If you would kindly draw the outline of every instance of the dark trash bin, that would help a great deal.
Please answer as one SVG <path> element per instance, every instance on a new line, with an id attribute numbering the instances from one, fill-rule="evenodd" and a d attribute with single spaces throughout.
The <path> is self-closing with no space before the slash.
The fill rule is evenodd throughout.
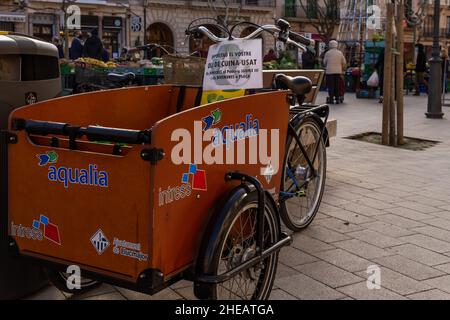
<path id="1" fill-rule="evenodd" d="M 8 125 L 8 117 L 11 111 L 21 106 L 53 98 L 61 94 L 61 81 L 59 69 L 58 54 L 57 48 L 53 45 L 25 35 L 5 32 L 0 33 L 0 63 L 6 67 L 0 74 L 0 200 L 0 299 L 15 299 L 30 295 L 48 284 L 48 279 L 43 269 L 27 261 L 11 256 L 9 252 L 8 229 L 9 225 L 8 212 L 8 145 L 11 141 L 7 131 Z"/>
<path id="2" fill-rule="evenodd" d="M 42 268 L 10 255 L 9 248 L 8 225 L 9 227 L 8 214 L 8 195 L 7 187 L 8 183 L 7 174 L 7 166 L 8 156 L 7 149 L 9 138 L 7 131 L 1 131 L 0 134 L 0 224 L 1 228 L 0 262 L 0 299 L 15 299 L 23 297 L 37 291 L 49 283 L 46 275 Z"/>

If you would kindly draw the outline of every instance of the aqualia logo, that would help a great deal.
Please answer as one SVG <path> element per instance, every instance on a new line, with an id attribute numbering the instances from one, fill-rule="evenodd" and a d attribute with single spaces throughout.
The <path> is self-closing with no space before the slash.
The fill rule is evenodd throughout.
<path id="1" fill-rule="evenodd" d="M 89 164 L 88 168 L 70 168 L 62 166 L 57 168 L 56 164 L 58 160 L 57 152 L 51 151 L 44 154 L 37 155 L 41 167 L 51 164 L 48 168 L 48 174 L 47 176 L 49 181 L 62 183 L 67 190 L 70 184 L 90 186 L 100 187 L 104 188 L 108 187 L 109 182 L 108 173 L 105 171 L 100 170 L 96 164 Z"/>
<path id="2" fill-rule="evenodd" d="M 211 112 L 201 119 L 203 121 L 194 121 L 193 131 L 183 128 L 179 128 L 174 130 L 171 135 L 171 141 L 176 143 L 171 151 L 171 160 L 174 165 L 186 165 L 194 163 L 198 165 L 247 164 L 257 165 L 261 164 L 265 167 L 261 169 L 261 174 L 266 176 L 266 167 L 270 165 L 274 176 L 279 170 L 280 139 L 279 129 L 268 129 L 262 128 L 259 118 L 251 113 L 243 114 L 240 121 L 228 122 L 224 121 L 222 110 L 216 109 Z M 207 146 L 203 148 L 204 142 L 209 142 Z"/>
<path id="3" fill-rule="evenodd" d="M 213 135 L 212 144 L 216 147 L 224 145 L 229 149 L 231 144 L 235 142 L 235 141 L 244 140 L 250 137 L 258 136 L 259 132 L 259 119 L 253 119 L 253 114 L 247 114 L 245 117 L 245 121 L 239 122 L 238 123 L 225 125 L 221 127 L 213 128 L 213 127 L 221 122 L 222 115 L 222 111 L 219 109 L 217 109 L 208 116 L 202 119 L 204 124 L 203 131 L 205 132 L 208 130 L 213 129 Z"/>

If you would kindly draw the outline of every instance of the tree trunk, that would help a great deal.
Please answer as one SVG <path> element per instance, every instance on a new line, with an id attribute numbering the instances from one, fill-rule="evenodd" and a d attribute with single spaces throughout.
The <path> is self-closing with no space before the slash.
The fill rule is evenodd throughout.
<path id="1" fill-rule="evenodd" d="M 385 54 L 384 67 L 384 71 L 383 75 L 384 79 L 383 98 L 383 108 L 382 131 L 382 145 L 389 145 L 389 122 L 391 105 L 392 89 L 392 55 L 393 33 L 393 21 L 394 8 L 392 3 L 387 3 L 387 12 L 386 17 L 387 21 L 386 28 Z"/>
<path id="2" fill-rule="evenodd" d="M 395 147 L 396 145 L 396 103 L 395 98 L 396 90 L 395 92 L 396 81 L 397 83 L 395 76 L 395 65 L 396 61 L 398 58 L 397 54 L 396 56 L 393 56 L 393 65 L 391 69 L 391 73 L 390 76 L 393 81 L 392 89 L 390 95 L 389 117 L 389 145 Z"/>
<path id="3" fill-rule="evenodd" d="M 403 117 L 404 113 L 404 80 L 403 76 L 404 72 L 404 31 L 403 27 L 404 23 L 404 16 L 403 14 L 405 6 L 402 0 L 398 6 L 397 19 L 397 50 L 399 54 L 397 58 L 396 71 L 396 79 L 397 87 L 396 85 L 397 108 L 397 145 L 404 145 L 404 121 Z"/>

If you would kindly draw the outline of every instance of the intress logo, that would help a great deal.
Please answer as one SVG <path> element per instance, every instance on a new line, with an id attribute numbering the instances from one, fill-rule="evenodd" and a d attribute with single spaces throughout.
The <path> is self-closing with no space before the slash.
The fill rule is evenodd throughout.
<path id="1" fill-rule="evenodd" d="M 43 154 L 36 155 L 39 160 L 38 165 L 42 167 L 49 165 L 47 177 L 49 181 L 53 182 L 62 183 L 67 190 L 71 184 L 78 185 L 91 186 L 107 188 L 109 184 L 109 177 L 107 172 L 99 169 L 96 164 L 89 164 L 87 168 L 73 168 L 61 166 L 57 168 L 56 164 L 58 160 L 58 155 L 54 150 Z"/>

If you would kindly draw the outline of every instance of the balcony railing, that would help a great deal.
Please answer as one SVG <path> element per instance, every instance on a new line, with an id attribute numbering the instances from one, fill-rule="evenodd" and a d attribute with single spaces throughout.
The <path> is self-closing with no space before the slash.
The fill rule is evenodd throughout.
<path id="1" fill-rule="evenodd" d="M 284 17 L 289 18 L 313 19 L 318 19 L 318 11 L 322 12 L 326 12 L 327 16 L 335 20 L 339 20 L 340 14 L 339 8 L 331 8 L 319 7 L 316 5 L 307 5 L 303 6 L 294 4 L 286 4 L 284 8 Z"/>
<path id="2" fill-rule="evenodd" d="M 276 0 L 225 0 L 227 1 L 219 0 L 210 0 L 213 2 L 217 4 L 218 5 L 223 5 L 226 3 L 230 5 L 235 5 L 252 6 L 273 7 L 277 6 L 276 5 Z M 208 0 L 191 0 L 191 2 L 208 2 Z"/>
<path id="3" fill-rule="evenodd" d="M 434 37 L 434 30 L 435 29 L 426 27 L 422 29 L 422 33 L 421 34 L 423 37 L 430 38 Z M 439 30 L 440 34 L 440 38 L 444 38 L 446 39 L 450 38 L 450 27 L 446 28 L 442 28 Z"/>

